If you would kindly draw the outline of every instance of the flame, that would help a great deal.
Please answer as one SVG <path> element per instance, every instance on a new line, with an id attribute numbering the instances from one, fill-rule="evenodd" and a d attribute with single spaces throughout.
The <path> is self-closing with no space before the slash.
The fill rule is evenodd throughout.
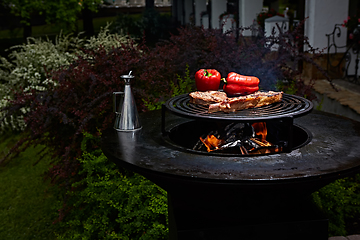
<path id="1" fill-rule="evenodd" d="M 267 134 L 267 130 L 266 123 L 264 122 L 256 122 L 258 123 L 253 123 L 252 126 L 254 128 L 256 135 L 261 137 L 261 142 L 265 143 L 265 142 L 269 143 L 266 140 Z"/>
<path id="2" fill-rule="evenodd" d="M 200 137 L 200 139 L 204 144 L 206 147 L 208 152 L 213 151 L 219 148 L 224 142 L 224 140 L 219 139 L 213 135 L 209 135 L 204 139 Z"/>

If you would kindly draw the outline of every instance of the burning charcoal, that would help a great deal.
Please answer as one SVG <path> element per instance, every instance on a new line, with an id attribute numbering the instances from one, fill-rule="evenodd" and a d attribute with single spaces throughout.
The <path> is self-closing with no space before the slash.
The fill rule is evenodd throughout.
<path id="1" fill-rule="evenodd" d="M 242 144 L 241 140 L 236 140 L 238 141 L 231 142 L 223 145 L 218 149 L 221 150 L 228 148 L 239 146 L 243 145 Z"/>
<path id="2" fill-rule="evenodd" d="M 229 137 L 225 139 L 225 143 L 228 144 L 234 142 L 238 140 L 241 140 L 238 135 L 233 135 L 229 136 Z"/>
<path id="3" fill-rule="evenodd" d="M 225 132 L 225 138 L 230 136 L 233 135 L 237 135 L 241 138 L 245 136 L 252 136 L 253 134 L 253 130 L 252 126 L 247 123 L 234 123 L 227 125 L 224 130 Z"/>
<path id="4" fill-rule="evenodd" d="M 239 147 L 242 154 L 243 155 L 248 155 L 249 154 L 247 150 L 244 146 L 241 146 Z"/>
<path id="5" fill-rule="evenodd" d="M 202 135 L 194 146 L 193 149 L 194 150 L 199 150 L 204 149 L 208 151 L 208 152 L 216 150 L 226 142 L 220 137 L 220 135 L 217 130 L 213 130 L 215 131 L 211 131 L 207 134 Z"/>
<path id="6" fill-rule="evenodd" d="M 207 148 L 207 150 L 208 152 L 213 151 L 219 149 L 219 147 L 223 145 L 224 143 L 225 142 L 221 139 L 220 139 L 213 135 L 208 135 L 205 139 L 201 138 L 200 139 L 204 144 Z"/>
<path id="7" fill-rule="evenodd" d="M 247 123 L 231 123 L 224 128 L 224 133 L 222 136 L 226 143 L 230 143 L 240 139 L 242 141 L 250 137 L 254 134 L 252 126 Z"/>
<path id="8" fill-rule="evenodd" d="M 209 134 L 205 134 L 201 137 L 206 138 L 208 136 L 213 135 L 217 137 L 217 138 L 221 138 L 220 135 L 217 130 L 213 130 L 209 132 L 207 133 Z"/>
<path id="9" fill-rule="evenodd" d="M 209 134 L 203 134 L 198 140 L 192 149 L 195 150 L 202 150 L 206 151 L 206 147 L 201 139 L 206 139 L 207 137 L 208 136 L 213 135 L 218 137 L 219 139 L 219 135 L 217 130 L 213 130 L 209 132 L 207 133 Z"/>
<path id="10" fill-rule="evenodd" d="M 194 150 L 205 151 L 206 151 L 206 148 L 202 141 L 199 139 L 196 143 L 192 149 Z"/>
<path id="11" fill-rule="evenodd" d="M 271 144 L 265 140 L 255 139 L 257 138 L 251 138 L 250 140 L 263 147 L 273 146 L 271 145 L 273 144 Z"/>
<path id="12" fill-rule="evenodd" d="M 248 144 L 251 148 L 255 148 L 256 149 L 260 147 L 261 146 L 256 143 L 257 142 L 252 141 L 251 137 L 250 139 L 246 140 L 245 143 Z"/>

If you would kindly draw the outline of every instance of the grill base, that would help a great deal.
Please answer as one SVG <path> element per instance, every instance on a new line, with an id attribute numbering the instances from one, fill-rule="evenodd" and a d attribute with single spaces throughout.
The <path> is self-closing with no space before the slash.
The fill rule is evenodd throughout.
<path id="1" fill-rule="evenodd" d="M 257 239 L 301 240 L 305 239 L 316 240 L 327 240 L 328 236 L 328 221 L 319 210 L 311 203 L 309 196 L 291 195 L 285 194 L 255 193 L 244 195 L 237 194 L 233 192 L 216 192 L 216 194 L 207 194 L 198 189 L 198 192 L 168 192 L 169 212 L 169 219 L 170 239 L 186 240 L 213 239 Z"/>

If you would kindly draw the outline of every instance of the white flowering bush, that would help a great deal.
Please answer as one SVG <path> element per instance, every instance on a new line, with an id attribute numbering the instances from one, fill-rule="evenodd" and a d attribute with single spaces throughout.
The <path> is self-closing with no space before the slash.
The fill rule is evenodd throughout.
<path id="1" fill-rule="evenodd" d="M 110 25 L 112 24 L 107 24 L 106 27 L 102 28 L 101 29 L 97 36 L 93 36 L 88 39 L 84 44 L 84 48 L 87 49 L 98 49 L 101 47 L 108 51 L 112 50 L 112 48 L 122 48 L 126 42 L 127 43 L 130 38 L 128 35 L 122 35 L 115 33 L 110 33 Z"/>
<path id="2" fill-rule="evenodd" d="M 48 39 L 44 39 L 28 38 L 26 44 L 14 46 L 8 49 L 9 53 L 8 58 L 0 57 L 0 133 L 9 128 L 18 131 L 23 130 L 25 126 L 22 115 L 27 113 L 27 109 L 20 109 L 18 116 L 7 116 L 5 108 L 9 105 L 16 92 L 21 91 L 31 94 L 32 90 L 41 91 L 45 91 L 50 87 L 55 87 L 57 83 L 51 79 L 51 71 L 58 70 L 72 63 L 78 56 L 87 54 L 83 49 L 98 49 L 101 47 L 108 51 L 114 48 L 122 47 L 124 43 L 128 40 L 128 36 L 121 36 L 117 34 L 111 34 L 109 30 L 110 24 L 102 28 L 98 35 L 87 39 L 81 38 L 81 33 L 77 36 L 67 35 L 65 36 L 60 33 L 53 42 Z"/>
<path id="3" fill-rule="evenodd" d="M 8 58 L 2 57 L 0 59 L 0 107 L 1 109 L 8 106 L 10 100 L 14 98 L 14 93 L 21 90 L 30 93 L 32 89 L 39 91 L 43 91 L 52 86 L 57 85 L 49 79 L 47 72 L 54 70 L 71 63 L 74 59 L 76 55 L 66 51 L 60 43 L 60 45 L 54 44 L 48 39 L 44 40 L 32 38 L 28 38 L 26 44 L 11 47 L 8 51 L 11 51 Z M 24 124 L 21 115 L 17 116 L 10 116 L 3 120 L 0 125 L 2 132 L 7 126 L 14 130 L 21 130 L 24 128 Z M 5 117 L 6 111 L 0 111 L 0 117 L 1 119 Z M 21 113 L 26 113 L 26 109 L 21 109 Z"/>

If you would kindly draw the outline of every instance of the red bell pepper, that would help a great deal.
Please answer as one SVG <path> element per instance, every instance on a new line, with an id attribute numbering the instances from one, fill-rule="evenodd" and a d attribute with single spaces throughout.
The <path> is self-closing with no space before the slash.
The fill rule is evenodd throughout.
<path id="1" fill-rule="evenodd" d="M 232 73 L 229 73 L 226 79 L 222 79 L 225 83 L 223 87 L 224 92 L 226 92 L 228 96 L 237 96 L 250 94 L 255 92 L 259 90 L 259 80 L 257 77 L 249 76 L 245 76 L 238 74 L 234 72 L 230 72 Z"/>
<path id="2" fill-rule="evenodd" d="M 219 88 L 221 80 L 221 76 L 219 72 L 217 70 L 213 69 L 201 69 L 196 72 L 195 77 L 196 86 L 198 91 L 208 91 L 212 90 L 213 91 L 217 91 Z"/>

